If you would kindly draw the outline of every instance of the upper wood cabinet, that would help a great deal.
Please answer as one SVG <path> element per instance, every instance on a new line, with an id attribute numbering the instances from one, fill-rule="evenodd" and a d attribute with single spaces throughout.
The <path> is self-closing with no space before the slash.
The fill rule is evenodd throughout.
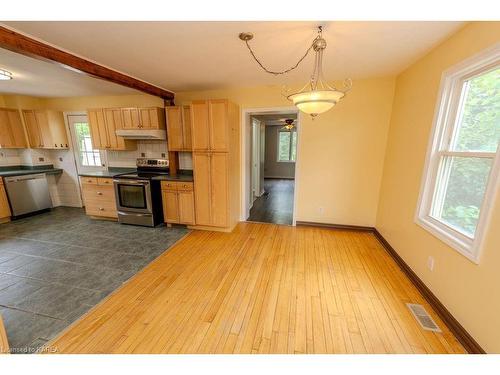
<path id="1" fill-rule="evenodd" d="M 49 110 L 23 110 L 23 117 L 24 117 L 29 144 L 31 148 L 64 149 L 68 149 L 68 142 L 63 115 L 61 112 Z"/>
<path id="2" fill-rule="evenodd" d="M 24 128 L 19 111 L 16 109 L 0 108 L 0 148 L 27 148 L 27 143 Z"/>
<path id="3" fill-rule="evenodd" d="M 214 100 L 193 101 L 191 105 L 192 137 L 194 151 L 212 151 L 227 152 L 229 149 L 229 125 L 228 121 L 229 105 L 228 101 L 224 99 Z"/>
<path id="4" fill-rule="evenodd" d="M 116 136 L 116 130 L 123 128 L 124 121 L 123 118 L 123 113 L 121 108 L 111 108 L 103 109 L 100 108 L 96 109 L 88 109 L 88 117 L 90 126 L 93 148 L 97 149 L 116 150 L 135 150 L 137 146 L 136 142 L 132 140 L 126 140 L 122 137 Z"/>
<path id="5" fill-rule="evenodd" d="M 158 107 L 145 107 L 141 108 L 121 108 L 123 119 L 123 129 L 165 129 L 165 113 L 163 109 Z"/>
<path id="6" fill-rule="evenodd" d="M 191 109 L 189 105 L 185 105 L 183 106 L 170 106 L 165 108 L 167 124 L 168 146 L 169 151 L 192 151 L 192 146 L 191 131 L 192 127 L 191 120 Z"/>

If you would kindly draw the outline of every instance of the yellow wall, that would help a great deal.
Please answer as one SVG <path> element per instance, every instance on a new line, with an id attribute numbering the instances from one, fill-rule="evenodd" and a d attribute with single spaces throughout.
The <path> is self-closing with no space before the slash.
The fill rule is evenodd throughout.
<path id="1" fill-rule="evenodd" d="M 435 108 L 441 75 L 444 70 L 500 40 L 500 22 L 485 23 L 469 24 L 398 76 L 392 113 L 376 227 L 424 282 L 486 351 L 500 353 L 500 231 L 492 228 L 500 228 L 500 198 L 498 194 L 494 205 L 494 212 L 479 266 L 473 263 L 414 223 L 414 217 L 423 173 L 423 169 Z M 435 267 L 432 273 L 425 267 L 428 255 L 435 257 Z"/>
<path id="2" fill-rule="evenodd" d="M 296 177 L 298 181 L 297 202 L 297 220 L 327 223 L 374 226 L 375 222 L 387 135 L 394 90 L 394 78 L 374 78 L 354 82 L 353 89 L 337 107 L 313 120 L 308 116 L 304 116 L 304 121 L 299 127 L 298 163 Z M 181 92 L 176 94 L 176 103 L 181 103 L 196 99 L 215 98 L 227 98 L 240 105 L 241 109 L 283 106 L 290 107 L 290 102 L 280 96 L 280 87 L 274 86 L 246 88 L 193 92 Z M 319 207 L 324 207 L 324 215 L 319 214 Z"/>

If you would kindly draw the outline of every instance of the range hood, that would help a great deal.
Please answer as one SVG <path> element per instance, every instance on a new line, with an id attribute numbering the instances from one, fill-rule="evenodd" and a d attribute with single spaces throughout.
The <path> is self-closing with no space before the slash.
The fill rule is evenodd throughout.
<path id="1" fill-rule="evenodd" d="M 147 140 L 166 140 L 166 130 L 150 129 L 151 130 L 145 129 L 120 129 L 116 131 L 116 135 L 122 137 L 126 139 Z"/>

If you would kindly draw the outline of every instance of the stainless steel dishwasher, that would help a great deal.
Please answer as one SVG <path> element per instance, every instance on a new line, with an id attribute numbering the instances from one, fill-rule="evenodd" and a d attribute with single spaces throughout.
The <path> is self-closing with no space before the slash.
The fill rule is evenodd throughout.
<path id="1" fill-rule="evenodd" d="M 42 174 L 34 174 L 10 177 L 4 179 L 8 197 L 12 212 L 13 217 L 19 216 L 46 209 L 52 208 L 52 202 L 50 197 L 47 179 L 45 174 L 41 173 Z"/>

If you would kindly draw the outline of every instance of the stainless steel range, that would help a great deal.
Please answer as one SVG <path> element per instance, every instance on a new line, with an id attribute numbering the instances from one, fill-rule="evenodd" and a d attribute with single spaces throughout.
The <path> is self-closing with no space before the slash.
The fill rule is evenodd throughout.
<path id="1" fill-rule="evenodd" d="M 163 223 L 163 214 L 161 194 L 161 186 L 159 180 L 154 180 L 154 177 L 168 174 L 169 170 L 169 161 L 165 159 L 156 159 L 138 158 L 136 164 L 137 168 L 137 172 L 118 175 L 113 178 L 114 184 L 118 217 L 119 223 L 153 227 L 159 224 Z"/>

